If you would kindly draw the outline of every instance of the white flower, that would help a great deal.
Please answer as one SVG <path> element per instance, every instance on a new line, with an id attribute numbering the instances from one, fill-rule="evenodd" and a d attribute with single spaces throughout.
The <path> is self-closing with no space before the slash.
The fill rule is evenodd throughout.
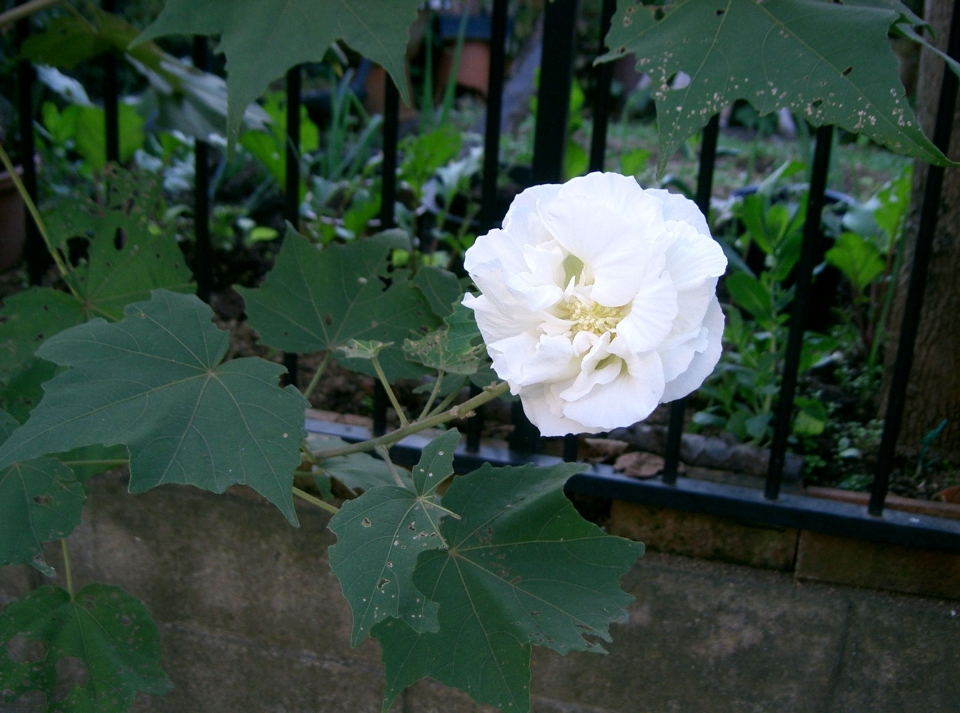
<path id="1" fill-rule="evenodd" d="M 697 389 L 719 361 L 724 320 L 715 292 L 718 277 L 726 270 L 726 259 L 699 209 L 689 199 L 660 190 L 640 188 L 634 179 L 615 174 L 594 173 L 559 185 L 541 185 L 524 190 L 513 202 L 500 228 L 480 237 L 465 255 L 465 266 L 482 295 L 466 295 L 462 303 L 473 310 L 497 374 L 520 396 L 526 414 L 545 436 L 606 431 L 645 419 L 659 403 L 678 399 Z"/>

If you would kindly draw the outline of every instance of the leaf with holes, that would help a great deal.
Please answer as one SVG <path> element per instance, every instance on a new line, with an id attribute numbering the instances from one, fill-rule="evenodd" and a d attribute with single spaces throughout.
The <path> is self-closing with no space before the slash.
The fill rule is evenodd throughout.
<path id="1" fill-rule="evenodd" d="M 528 711 L 531 644 L 543 645 L 564 654 L 572 650 L 602 652 L 604 648 L 590 639 L 610 640 L 609 623 L 622 620 L 632 597 L 621 590 L 618 582 L 643 552 L 643 545 L 604 534 L 598 527 L 582 519 L 562 491 L 568 477 L 585 469 L 581 464 L 562 464 L 550 467 L 492 468 L 488 463 L 472 474 L 455 479 L 442 501 L 445 508 L 460 515 L 460 519 L 448 517 L 440 522 L 440 533 L 450 548 L 420 554 L 413 579 L 417 589 L 438 604 L 439 633 L 418 633 L 398 618 L 379 624 L 372 634 L 381 643 L 387 679 L 384 712 L 401 690 L 427 675 L 465 691 L 478 703 L 498 706 L 503 710 Z"/>
<path id="2" fill-rule="evenodd" d="M 352 645 L 357 646 L 377 623 L 392 617 L 401 620 L 415 632 L 437 631 L 436 603 L 426 601 L 411 579 L 419 553 L 446 546 L 438 530 L 440 519 L 446 514 L 434 492 L 437 485 L 453 473 L 453 454 L 460 435 L 454 428 L 432 441 L 423 451 L 420 462 L 414 471 L 414 488 L 404 488 L 394 485 L 373 488 L 357 499 L 346 502 L 329 523 L 339 541 L 329 551 L 331 570 L 340 581 L 343 594 L 350 604 L 353 615 Z"/>
<path id="3" fill-rule="evenodd" d="M 191 274 L 175 239 L 156 225 L 156 217 L 162 214 L 162 187 L 154 176 L 112 170 L 107 176 L 103 193 L 99 200 L 76 199 L 62 202 L 48 220 L 51 238 L 56 245 L 79 236 L 89 241 L 88 259 L 69 273 L 67 281 L 77 293 L 86 318 L 99 317 L 115 320 L 122 319 L 124 306 L 132 302 L 148 299 L 152 290 L 161 288 L 177 292 L 193 292 L 195 287 L 191 282 Z"/>
<path id="4" fill-rule="evenodd" d="M 137 493 L 164 483 L 191 484 L 220 494 L 232 484 L 247 484 L 278 506 L 291 523 L 296 523 L 291 490 L 295 471 L 300 463 L 299 447 L 304 435 L 304 411 L 308 404 L 296 388 L 276 385 L 284 367 L 258 358 L 244 358 L 221 363 L 229 345 L 229 336 L 211 323 L 212 310 L 194 296 L 156 290 L 150 301 L 126 306 L 124 320 L 114 325 L 98 319 L 62 332 L 44 343 L 37 354 L 68 368 L 45 385 L 45 396 L 28 421 L 0 447 L 0 467 L 51 453 L 65 452 L 84 445 L 126 445 L 130 453 L 130 490 Z"/>
<path id="5" fill-rule="evenodd" d="M 415 20 L 420 0 L 343 0 L 320 2 L 313 0 L 235 0 L 227 4 L 219 0 L 168 0 L 156 21 L 138 38 L 138 42 L 173 34 L 220 35 L 218 48 L 226 57 L 229 98 L 228 129 L 231 140 L 236 139 L 244 109 L 261 95 L 270 82 L 284 74 L 286 70 L 302 63 L 322 61 L 332 42 L 341 39 L 360 54 L 385 68 L 401 91 L 404 101 L 408 101 L 404 65 L 409 26 Z"/>
<path id="6" fill-rule="evenodd" d="M 0 566 L 29 562 L 51 577 L 55 572 L 43 562 L 41 543 L 67 536 L 80 523 L 82 508 L 86 494 L 83 487 L 76 479 L 71 469 L 50 457 L 15 464 L 0 472 Z M 12 416 L 0 410 L 0 442 L 6 441 L 9 436 L 19 425 Z"/>
<path id="7" fill-rule="evenodd" d="M 127 303 L 149 298 L 151 290 L 162 288 L 180 292 L 192 292 L 191 276 L 174 237 L 159 230 L 154 221 L 162 211 L 162 190 L 154 177 L 109 169 L 100 199 L 65 199 L 47 219 L 53 244 L 60 245 L 75 237 L 87 241 L 87 258 L 69 273 L 65 281 L 74 288 L 76 295 L 47 288 L 33 288 L 6 298 L 0 316 L 0 404 L 23 422 L 43 396 L 41 385 L 55 375 L 55 366 L 35 357 L 36 350 L 45 339 L 94 317 L 105 317 L 110 320 L 119 320 Z"/>
<path id="8" fill-rule="evenodd" d="M 412 286 L 402 271 L 388 273 L 387 257 L 395 247 L 409 247 L 409 238 L 401 231 L 390 231 L 343 245 L 332 244 L 321 250 L 289 227 L 283 245 L 272 270 L 258 289 L 235 288 L 243 296 L 250 325 L 259 332 L 262 341 L 274 348 L 294 353 L 310 353 L 341 348 L 354 340 L 391 342 L 395 345 L 383 349 L 378 358 L 388 378 L 417 378 L 427 373 L 424 368 L 406 360 L 399 346 L 404 339 L 440 325 L 420 291 Z M 368 360 L 346 359 L 334 350 L 334 356 L 351 369 L 373 375 L 375 371 Z M 383 280 L 389 276 L 390 286 L 385 288 Z"/>
<path id="9" fill-rule="evenodd" d="M 457 303 L 452 313 L 445 320 L 446 328 L 435 331 L 418 340 L 405 339 L 403 350 L 408 359 L 424 365 L 432 369 L 441 370 L 448 374 L 455 374 L 467 376 L 477 372 L 486 354 L 486 350 L 471 310 Z"/>
<path id="10" fill-rule="evenodd" d="M 785 107 L 816 126 L 833 123 L 855 133 L 862 133 L 889 148 L 938 165 L 951 164 L 924 135 L 907 100 L 898 75 L 899 64 L 887 36 L 902 14 L 881 2 L 859 5 L 808 0 L 715 0 L 678 0 L 665 7 L 644 6 L 635 0 L 621 0 L 606 44 L 614 50 L 604 58 L 610 60 L 632 51 L 637 57 L 637 69 L 651 75 L 657 108 L 660 146 L 657 169 L 662 174 L 675 150 L 723 108 L 738 99 L 750 100 L 762 116 Z M 678 71 L 689 76 L 689 84 L 671 83 Z"/>
<path id="11" fill-rule="evenodd" d="M 65 713 L 120 713 L 129 709 L 140 691 L 154 695 L 164 695 L 173 687 L 161 666 L 160 637 L 156 626 L 143 603 L 117 587 L 93 583 L 80 590 L 73 599 L 63 589 L 51 587 L 37 588 L 0 612 L 0 708 L 4 709 L 30 690 L 46 693 L 49 711 Z M 65 699 L 55 700 L 55 692 L 66 691 Z"/>

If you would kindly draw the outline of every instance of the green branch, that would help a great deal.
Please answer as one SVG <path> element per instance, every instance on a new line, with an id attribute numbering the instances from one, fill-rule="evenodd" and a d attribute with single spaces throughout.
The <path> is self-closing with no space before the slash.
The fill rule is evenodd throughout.
<path id="1" fill-rule="evenodd" d="M 294 495 L 333 514 L 339 513 L 339 508 L 298 488 L 293 486 L 292 491 Z"/>
<path id="2" fill-rule="evenodd" d="M 44 9 L 61 3 L 64 0 L 31 0 L 23 4 L 1 14 L 0 15 L 0 28 L 5 27 Z"/>
<path id="3" fill-rule="evenodd" d="M 320 452 L 315 454 L 319 459 L 325 459 L 348 455 L 355 453 L 373 450 L 380 446 L 389 446 L 408 436 L 457 418 L 464 417 L 472 411 L 482 405 L 501 396 L 509 391 L 509 384 L 505 382 L 500 383 L 486 388 L 482 393 L 444 412 L 371 440 Z"/>

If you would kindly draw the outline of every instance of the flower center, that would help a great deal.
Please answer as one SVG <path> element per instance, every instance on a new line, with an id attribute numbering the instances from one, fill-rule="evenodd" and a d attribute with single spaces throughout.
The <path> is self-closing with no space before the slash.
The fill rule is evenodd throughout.
<path id="1" fill-rule="evenodd" d="M 626 307 L 606 307 L 591 300 L 587 300 L 575 295 L 564 300 L 559 306 L 559 317 L 573 322 L 572 330 L 574 334 L 583 331 L 591 332 L 599 336 L 614 329 L 625 315 Z"/>

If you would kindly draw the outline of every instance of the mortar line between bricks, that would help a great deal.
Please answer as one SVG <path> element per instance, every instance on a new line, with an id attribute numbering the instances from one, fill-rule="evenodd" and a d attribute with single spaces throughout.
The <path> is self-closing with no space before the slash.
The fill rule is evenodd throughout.
<path id="1" fill-rule="evenodd" d="M 838 660 L 831 673 L 826 689 L 826 698 L 825 702 L 827 706 L 824 710 L 831 711 L 837 710 L 840 683 L 850 657 L 851 633 L 857 617 L 856 602 L 848 598 L 843 630 L 841 635 Z"/>
<path id="2" fill-rule="evenodd" d="M 308 649 L 289 647 L 273 644 L 254 638 L 231 634 L 196 626 L 173 622 L 158 623 L 158 628 L 184 633 L 220 639 L 224 641 L 253 648 L 258 648 L 266 652 L 283 655 L 300 659 L 311 659 L 323 664 L 335 664 L 367 673 L 381 673 L 382 669 L 378 666 L 371 666 L 351 659 L 318 654 Z"/>

